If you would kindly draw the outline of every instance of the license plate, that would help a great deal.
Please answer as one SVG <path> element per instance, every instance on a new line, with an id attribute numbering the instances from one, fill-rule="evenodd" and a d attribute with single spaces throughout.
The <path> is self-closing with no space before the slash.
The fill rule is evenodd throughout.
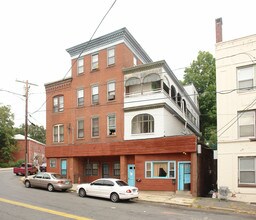
<path id="1" fill-rule="evenodd" d="M 69 183 L 69 181 L 66 181 L 65 184 L 68 185 Z"/>

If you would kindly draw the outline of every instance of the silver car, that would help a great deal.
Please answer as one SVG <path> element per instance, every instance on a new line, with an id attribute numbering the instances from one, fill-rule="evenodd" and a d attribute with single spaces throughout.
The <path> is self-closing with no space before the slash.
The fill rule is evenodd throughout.
<path id="1" fill-rule="evenodd" d="M 55 190 L 61 191 L 65 191 L 71 188 L 72 188 L 72 183 L 70 179 L 63 178 L 60 174 L 49 172 L 44 172 L 40 173 L 35 174 L 37 175 L 28 176 L 24 181 L 25 186 L 26 188 L 33 187 L 44 188 L 51 192 Z"/>

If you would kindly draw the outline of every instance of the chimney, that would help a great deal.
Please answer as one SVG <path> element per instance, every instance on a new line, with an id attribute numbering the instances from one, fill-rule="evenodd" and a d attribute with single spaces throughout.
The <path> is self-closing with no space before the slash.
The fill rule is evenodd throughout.
<path id="1" fill-rule="evenodd" d="M 222 18 L 218 18 L 215 20 L 216 32 L 216 43 L 222 42 Z"/>

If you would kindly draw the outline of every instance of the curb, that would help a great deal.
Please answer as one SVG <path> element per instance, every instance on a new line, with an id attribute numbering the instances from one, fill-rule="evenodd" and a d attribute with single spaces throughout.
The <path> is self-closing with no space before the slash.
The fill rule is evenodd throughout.
<path id="1" fill-rule="evenodd" d="M 256 217 L 256 212 L 252 211 L 236 210 L 238 209 L 228 208 L 219 207 L 211 206 L 207 206 L 195 205 L 191 207 L 198 209 L 210 210 L 223 211 L 236 213 L 243 214 L 255 215 Z"/>

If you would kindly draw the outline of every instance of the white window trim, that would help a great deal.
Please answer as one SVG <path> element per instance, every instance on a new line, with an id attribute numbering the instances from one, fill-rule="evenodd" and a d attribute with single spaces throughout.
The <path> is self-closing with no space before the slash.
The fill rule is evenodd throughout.
<path id="1" fill-rule="evenodd" d="M 58 96 L 54 96 L 53 99 L 53 112 L 55 113 L 59 112 L 63 112 L 64 110 L 64 95 L 56 95 Z M 57 105 L 55 106 L 55 105 L 54 101 L 57 100 Z M 62 97 L 63 102 L 61 103 L 60 104 L 60 100 Z M 57 107 L 57 111 L 55 111 L 55 107 L 56 107 Z"/>
<path id="2" fill-rule="evenodd" d="M 83 139 L 85 135 L 84 132 L 85 131 L 84 128 L 84 119 L 82 118 L 78 119 L 77 120 L 77 139 Z M 83 137 L 79 137 L 79 122 L 82 121 L 83 121 Z"/>
<path id="3" fill-rule="evenodd" d="M 91 104 L 94 105 L 99 104 L 99 88 L 98 84 L 95 84 L 91 86 Z M 97 102 L 94 102 L 93 100 L 93 96 L 97 95 L 98 95 L 98 99 Z M 93 92 L 93 88 L 96 88 L 97 87 L 98 92 L 95 94 Z"/>
<path id="4" fill-rule="evenodd" d="M 109 81 L 107 84 L 107 101 L 114 101 L 116 98 L 116 82 L 114 81 Z M 109 87 L 109 84 L 111 84 L 114 83 L 114 90 L 111 90 L 110 92 Z M 112 96 L 114 96 L 111 100 L 111 98 L 109 94 L 111 92 L 114 92 L 114 95 Z"/>
<path id="5" fill-rule="evenodd" d="M 238 67 L 237 70 L 237 86 L 238 90 L 237 90 L 239 93 L 248 91 L 249 90 L 254 89 L 255 85 L 256 85 L 255 72 L 256 72 L 255 69 L 256 67 L 253 65 L 248 65 L 250 66 L 246 66 Z M 244 88 L 239 86 L 239 82 L 248 81 L 248 80 L 252 80 L 252 88 L 248 87 L 249 88 Z M 246 69 L 249 69 L 250 68 L 252 69 L 252 73 L 250 73 L 251 75 L 250 77 L 242 75 L 239 74 L 241 70 L 242 71 Z"/>
<path id="6" fill-rule="evenodd" d="M 79 107 L 84 106 L 84 88 L 81 88 L 77 89 L 77 106 Z M 83 98 L 83 104 L 79 105 L 79 98 Z M 79 92 L 82 91 L 82 95 L 83 96 L 79 97 Z"/>
<path id="7" fill-rule="evenodd" d="M 115 63 L 115 58 L 116 56 L 115 51 L 115 47 L 110 47 L 112 48 L 108 48 L 107 51 L 107 65 L 110 66 L 114 65 Z M 113 50 L 114 51 L 114 55 L 112 56 L 109 55 L 109 51 L 110 51 Z M 109 61 L 112 57 L 114 60 L 114 62 L 113 63 L 109 63 Z"/>
<path id="8" fill-rule="evenodd" d="M 250 138 L 255 137 L 256 131 L 256 121 L 255 117 L 256 119 L 256 114 L 255 110 L 251 110 L 253 111 L 239 112 L 238 113 L 238 117 L 237 115 L 238 119 L 238 138 L 241 139 L 246 139 Z M 240 126 L 241 126 L 240 124 L 240 120 L 244 113 L 245 113 L 248 112 L 252 112 L 254 115 L 254 119 L 253 123 L 247 125 L 253 125 L 254 127 L 254 132 L 253 136 L 245 136 L 241 137 Z"/>
<path id="9" fill-rule="evenodd" d="M 77 75 L 80 75 L 84 73 L 84 57 L 80 57 L 77 61 Z M 80 62 L 80 61 L 82 61 L 82 66 Z M 81 71 L 79 70 L 82 69 Z"/>
<path id="10" fill-rule="evenodd" d="M 100 125 L 99 116 L 92 116 L 91 121 L 91 138 L 98 138 L 100 135 Z M 98 120 L 98 135 L 97 136 L 93 136 L 93 119 L 94 119 L 97 118 Z"/>
<path id="11" fill-rule="evenodd" d="M 116 128 L 116 114 L 114 113 L 110 114 L 108 114 L 107 117 L 107 136 L 116 136 L 117 131 Z M 109 132 L 110 129 L 109 124 L 109 117 L 110 117 L 113 116 L 115 117 L 115 134 L 110 135 Z"/>
<path id="12" fill-rule="evenodd" d="M 134 135 L 143 135 L 150 134 L 154 134 L 155 130 L 155 120 L 154 116 L 148 113 L 143 113 L 141 114 L 136 115 L 132 118 L 131 123 L 131 134 Z M 148 122 L 150 122 L 150 126 L 151 130 L 152 130 L 154 131 L 146 132 L 142 132 L 141 129 L 138 133 L 134 132 L 133 131 L 133 120 L 137 117 L 141 115 L 148 115 L 153 118 L 152 119 L 152 120 L 147 121 Z M 143 121 L 137 121 L 137 123 L 141 123 L 143 122 L 143 123 L 147 122 L 143 120 Z M 139 127 L 141 127 L 140 125 Z"/>
<path id="13" fill-rule="evenodd" d="M 53 143 L 63 143 L 64 141 L 64 124 L 56 124 L 58 125 L 54 125 L 53 128 Z M 57 139 L 59 140 L 55 141 L 54 138 L 54 130 L 56 126 L 58 129 L 58 131 L 57 136 L 58 134 L 57 138 L 58 137 Z M 63 126 L 63 141 L 60 140 L 60 127 Z"/>
<path id="14" fill-rule="evenodd" d="M 254 156 L 245 156 L 243 157 L 238 157 L 238 165 L 239 163 L 238 172 L 238 182 L 239 186 L 248 185 L 248 187 L 252 185 L 253 186 L 255 186 L 256 184 L 256 157 Z M 245 172 L 250 170 L 242 170 L 240 168 L 240 159 L 244 159 L 242 158 L 250 158 L 254 159 L 254 170 L 251 170 L 249 171 L 255 172 L 255 182 L 253 183 L 244 183 L 242 182 L 241 184 L 240 179 L 241 179 L 240 176 L 240 172 L 243 171 L 241 172 L 245 171 Z"/>
<path id="15" fill-rule="evenodd" d="M 161 161 L 161 160 L 159 161 L 145 161 L 145 172 L 144 174 L 146 179 L 176 179 L 176 172 L 177 174 L 176 165 L 176 161 L 172 160 L 168 161 L 170 160 L 165 160 Z M 153 164 L 155 163 L 168 163 L 168 165 L 167 176 L 165 177 L 156 177 L 152 174 L 154 173 L 153 168 Z M 173 163 L 174 165 L 174 177 L 170 177 L 170 164 Z M 148 162 L 151 166 L 151 177 L 147 177 L 147 166 Z"/>
<path id="16" fill-rule="evenodd" d="M 91 69 L 92 71 L 95 70 L 99 69 L 99 53 L 93 53 L 91 56 Z M 93 61 L 93 59 L 96 55 L 97 57 L 97 61 L 95 61 L 97 62 Z M 95 67 L 93 66 L 96 65 Z"/>

